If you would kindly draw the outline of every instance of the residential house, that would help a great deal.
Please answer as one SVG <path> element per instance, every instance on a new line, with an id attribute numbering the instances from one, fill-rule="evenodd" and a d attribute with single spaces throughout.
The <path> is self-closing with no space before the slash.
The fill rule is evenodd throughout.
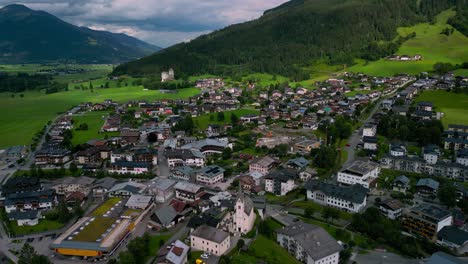
<path id="1" fill-rule="evenodd" d="M 5 196 L 5 199 L 3 204 L 5 209 L 6 213 L 10 213 L 14 211 L 42 210 L 46 209 L 50 209 L 54 207 L 58 202 L 55 190 L 51 189 L 44 189 L 37 191 L 28 191 L 11 193 Z"/>
<path id="2" fill-rule="evenodd" d="M 230 247 L 230 237 L 228 233 L 219 229 L 205 225 L 202 225 L 195 230 L 190 236 L 191 246 L 192 250 L 198 250 L 206 252 L 218 256 L 225 254 Z"/>
<path id="3" fill-rule="evenodd" d="M 379 203 L 379 208 L 380 212 L 386 216 L 388 218 L 392 220 L 395 220 L 401 216 L 402 214 L 403 209 L 404 205 L 398 200 L 389 198 Z"/>
<path id="4" fill-rule="evenodd" d="M 177 167 L 171 170 L 171 177 L 178 180 L 190 181 L 195 178 L 194 177 L 196 171 L 197 170 L 189 166 L 180 166 L 182 167 Z"/>
<path id="5" fill-rule="evenodd" d="M 147 184 L 147 192 L 148 194 L 153 196 L 156 203 L 164 203 L 173 197 L 175 192 L 174 186 L 176 185 L 176 181 L 175 181 L 171 179 L 163 178 L 159 178 L 159 177 L 152 180 L 148 183 Z"/>
<path id="6" fill-rule="evenodd" d="M 173 150 L 166 150 L 165 154 L 167 159 L 168 164 L 170 168 L 173 168 L 181 166 L 199 167 L 203 167 L 205 164 L 205 158 L 201 152 L 196 150 L 186 149 L 175 149 Z"/>
<path id="7" fill-rule="evenodd" d="M 399 175 L 401 176 L 397 176 L 392 183 L 392 190 L 405 193 L 409 190 L 410 186 L 410 179 L 404 175 Z"/>
<path id="8" fill-rule="evenodd" d="M 339 257 L 342 246 L 321 227 L 301 222 L 297 222 L 277 230 L 277 242 L 299 261 L 308 264 L 333 264 L 339 262 Z"/>
<path id="9" fill-rule="evenodd" d="M 146 189 L 146 185 L 132 181 L 127 181 L 129 182 L 125 182 L 114 185 L 110 190 L 109 188 L 108 195 L 110 197 L 130 197 L 131 195 L 138 194 L 142 194 L 144 193 Z"/>
<path id="10" fill-rule="evenodd" d="M 278 168 L 271 172 L 266 175 L 265 180 L 265 191 L 281 196 L 285 195 L 289 192 L 297 188 L 297 184 L 298 174 L 296 170 L 285 168 Z"/>
<path id="11" fill-rule="evenodd" d="M 311 162 L 303 157 L 299 157 L 297 158 L 291 159 L 287 161 L 285 165 L 286 165 L 287 168 L 296 169 L 294 170 L 300 171 L 304 170 L 310 163 Z"/>
<path id="12" fill-rule="evenodd" d="M 156 259 L 155 263 L 160 264 L 184 264 L 188 263 L 188 258 L 187 258 L 190 247 L 185 244 L 179 240 L 174 241 L 176 242 L 171 243 L 171 246 L 167 248 L 162 248 L 159 253 Z"/>
<path id="13" fill-rule="evenodd" d="M 436 241 L 438 232 L 444 227 L 452 225 L 452 216 L 449 210 L 444 209 L 432 204 L 420 204 L 403 213 L 403 227 L 407 232 L 419 235 L 428 239 L 435 242 Z"/>
<path id="14" fill-rule="evenodd" d="M 7 217 L 9 221 L 16 221 L 17 226 L 33 226 L 37 225 L 42 217 L 41 211 L 40 210 L 36 210 L 18 211 L 14 210 L 9 213 L 7 213 Z"/>
<path id="15" fill-rule="evenodd" d="M 111 173 L 124 174 L 136 174 L 134 175 L 149 173 L 151 168 L 151 164 L 150 163 L 142 162 L 135 162 L 123 160 L 119 160 L 114 163 L 110 163 L 110 168 L 107 170 Z"/>
<path id="16" fill-rule="evenodd" d="M 338 182 L 344 184 L 351 185 L 356 184 L 360 184 L 368 189 L 373 187 L 376 185 L 376 181 L 380 173 L 380 165 L 376 163 L 368 161 L 356 160 L 353 164 L 346 168 L 338 172 Z"/>
<path id="17" fill-rule="evenodd" d="M 104 177 L 106 178 L 99 179 L 95 182 L 92 188 L 94 198 L 99 198 L 104 199 L 106 196 L 108 191 L 116 184 L 117 180 L 113 178 L 109 177 Z"/>
<path id="18" fill-rule="evenodd" d="M 360 211 L 365 208 L 367 201 L 367 197 L 368 189 L 364 188 L 362 185 L 356 184 L 349 186 L 341 186 L 318 181 L 316 180 L 310 180 L 305 183 L 305 188 L 307 191 L 307 199 L 318 203 L 327 206 L 337 208 L 344 211 L 356 213 Z"/>
<path id="19" fill-rule="evenodd" d="M 194 202 L 200 200 L 200 199 L 204 192 L 203 190 L 204 190 L 202 186 L 183 181 L 179 182 L 174 186 L 176 198 L 180 200 L 190 202 Z"/>
<path id="20" fill-rule="evenodd" d="M 377 125 L 371 123 L 368 123 L 364 124 L 362 132 L 362 137 L 375 137 L 377 132 Z"/>
<path id="21" fill-rule="evenodd" d="M 207 166 L 199 170 L 196 174 L 196 181 L 199 183 L 206 185 L 213 185 L 220 182 L 224 179 L 224 174 L 225 170 L 222 168 L 218 166 L 214 165 L 210 166 Z"/>
<path id="22" fill-rule="evenodd" d="M 300 142 L 299 142 L 294 145 L 294 148 L 296 152 L 304 154 L 310 154 L 311 150 L 314 149 L 320 148 L 321 144 L 321 141 L 311 140 L 305 140 Z"/>
<path id="23" fill-rule="evenodd" d="M 447 247 L 453 250 L 459 254 L 463 254 L 468 251 L 467 247 L 468 243 L 468 232 L 455 226 L 445 226 L 437 233 L 437 244 Z"/>
<path id="24" fill-rule="evenodd" d="M 422 179 L 419 179 L 417 183 L 416 184 L 416 189 L 419 194 L 425 196 L 433 195 L 437 194 L 437 192 L 439 188 L 439 182 L 436 181 L 430 178 L 426 178 Z"/>
<path id="25" fill-rule="evenodd" d="M 374 136 L 364 136 L 363 139 L 364 146 L 362 147 L 366 150 L 370 150 L 373 151 L 377 150 L 377 148 L 378 138 Z"/>
<path id="26" fill-rule="evenodd" d="M 249 167 L 249 171 L 250 173 L 257 172 L 263 175 L 265 175 L 269 173 L 271 169 L 273 169 L 278 163 L 276 160 L 268 156 L 264 156 L 266 157 L 259 158 L 250 163 Z"/>
<path id="27" fill-rule="evenodd" d="M 66 177 L 57 181 L 57 184 L 56 184 L 52 187 L 56 192 L 58 195 L 67 196 L 75 192 L 80 192 L 86 195 L 87 197 L 90 193 L 93 185 L 94 180 L 96 179 L 84 176 L 79 176 L 81 177 Z"/>

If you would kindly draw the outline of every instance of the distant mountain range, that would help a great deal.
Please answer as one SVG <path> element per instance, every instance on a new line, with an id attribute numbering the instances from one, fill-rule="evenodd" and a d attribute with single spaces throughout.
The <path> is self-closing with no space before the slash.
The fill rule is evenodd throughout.
<path id="1" fill-rule="evenodd" d="M 160 50 L 161 48 L 149 44 L 128 35 L 94 30 L 84 27 L 79 27 L 63 21 L 47 12 L 32 10 L 23 5 L 14 4 L 6 6 L 0 9 L 0 63 L 36 63 L 56 61 L 66 61 L 80 63 L 119 63 L 137 59 Z"/>
<path id="2" fill-rule="evenodd" d="M 197 38 L 187 43 L 178 44 L 150 56 L 121 65 L 115 69 L 114 74 L 150 75 L 172 67 L 177 72 L 182 72 L 187 75 L 208 73 L 234 76 L 252 72 L 263 72 L 284 75 L 296 81 L 310 78 L 306 68 L 318 62 L 335 65 L 353 64 L 356 59 L 361 58 L 370 62 L 395 53 L 405 39 L 398 39 L 397 28 L 431 21 L 442 11 L 453 7 L 457 8 L 457 16 L 463 14 L 462 10 L 467 7 L 466 0 L 293 0 L 264 12 L 263 16 L 255 20 L 231 26 Z M 457 22 L 460 29 L 467 23 L 466 18 L 458 17 Z"/>

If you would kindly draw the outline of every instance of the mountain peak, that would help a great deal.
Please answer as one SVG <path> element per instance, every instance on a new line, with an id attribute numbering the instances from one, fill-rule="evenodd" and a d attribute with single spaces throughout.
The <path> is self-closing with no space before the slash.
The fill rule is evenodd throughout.
<path id="1" fill-rule="evenodd" d="M 20 4 L 9 4 L 11 5 L 7 5 L 0 9 L 1 12 L 27 12 L 32 11 L 31 9 L 24 5 Z"/>

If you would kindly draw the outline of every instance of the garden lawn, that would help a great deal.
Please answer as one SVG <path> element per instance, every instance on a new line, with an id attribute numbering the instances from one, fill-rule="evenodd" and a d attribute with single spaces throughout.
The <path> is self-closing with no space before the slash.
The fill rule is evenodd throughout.
<path id="1" fill-rule="evenodd" d="M 431 71 L 435 62 L 446 62 L 454 64 L 460 64 L 468 60 L 468 38 L 456 30 L 449 36 L 439 33 L 446 28 L 453 28 L 446 22 L 449 18 L 455 15 L 455 11 L 451 10 L 447 10 L 438 14 L 435 24 L 422 23 L 409 27 L 402 27 L 397 29 L 400 36 L 406 36 L 415 31 L 416 37 L 407 41 L 402 44 L 397 53 L 400 55 L 408 55 L 412 56 L 420 53 L 424 58 L 420 61 L 390 61 L 383 59 L 373 62 L 367 63 L 361 60 L 355 65 L 349 68 L 348 71 L 355 72 L 362 72 L 377 76 L 392 76 L 399 73 L 416 74 L 426 71 Z"/>
<path id="2" fill-rule="evenodd" d="M 224 121 L 218 121 L 217 118 L 217 113 L 214 113 L 204 114 L 194 118 L 194 123 L 196 127 L 201 130 L 204 130 L 208 128 L 209 124 L 230 124 L 231 122 L 230 117 L 231 119 L 231 114 L 233 113 L 239 118 L 248 114 L 258 114 L 259 110 L 247 109 L 241 108 L 243 109 L 239 109 L 231 111 L 224 111 Z M 212 120 L 210 120 L 210 116 L 212 116 Z"/>
<path id="3" fill-rule="evenodd" d="M 0 148 L 3 148 L 15 145 L 26 145 L 30 144 L 35 133 L 41 129 L 47 122 L 53 120 L 58 114 L 67 110 L 83 102 L 101 102 L 108 98 L 118 102 L 125 102 L 131 100 L 141 100 L 178 99 L 187 98 L 198 94 L 200 89 L 192 88 L 181 89 L 175 94 L 164 94 L 158 91 L 152 90 L 144 90 L 142 86 L 133 87 L 128 87 L 101 89 L 94 89 L 94 93 L 89 90 L 71 90 L 47 95 L 43 92 L 35 91 L 24 92 L 24 99 L 17 95 L 12 99 L 11 93 L 0 93 L 0 111 L 2 114 L 0 117 Z"/>
<path id="4" fill-rule="evenodd" d="M 101 133 L 100 130 L 105 121 L 105 119 L 109 112 L 103 111 L 95 111 L 84 114 L 80 116 L 73 116 L 74 124 L 74 128 L 72 134 L 73 136 L 72 141 L 72 145 L 83 144 L 90 140 L 95 139 L 103 139 L 107 135 L 108 137 L 117 136 L 119 135 L 119 132 L 115 132 Z M 75 130 L 80 126 L 78 125 L 85 123 L 88 125 L 88 130 Z"/>
<path id="5" fill-rule="evenodd" d="M 269 239 L 262 235 L 259 235 L 255 241 L 251 244 L 247 252 L 236 253 L 231 256 L 230 263 L 256 263 L 260 261 L 267 263 L 287 263 L 289 264 L 300 263 L 283 248 L 274 241 Z"/>
<path id="6" fill-rule="evenodd" d="M 417 97 L 416 101 L 431 101 L 435 107 L 435 111 L 442 112 L 446 115 L 442 118 L 442 122 L 446 128 L 450 124 L 468 124 L 468 95 L 449 92 L 445 91 L 438 90 L 436 91 L 424 91 L 421 95 Z"/>
<path id="7" fill-rule="evenodd" d="M 150 252 L 150 256 L 155 256 L 158 254 L 160 247 L 161 243 L 165 243 L 167 241 L 171 238 L 172 234 L 165 234 L 167 235 L 151 236 L 150 239 L 149 244 Z M 164 242 L 161 242 L 162 241 Z"/>
<path id="8" fill-rule="evenodd" d="M 57 221 L 52 221 L 44 219 L 43 219 L 39 221 L 38 225 L 32 226 L 18 226 L 16 222 L 17 221 L 13 221 L 9 222 L 8 228 L 10 233 L 13 233 L 17 235 L 24 235 L 52 230 L 56 230 L 61 228 L 65 225 Z"/>
<path id="9" fill-rule="evenodd" d="M 108 211 L 116 204 L 120 201 L 121 201 L 121 198 L 116 197 L 112 197 L 107 200 L 92 212 L 91 216 L 99 217 L 103 215 Z"/>

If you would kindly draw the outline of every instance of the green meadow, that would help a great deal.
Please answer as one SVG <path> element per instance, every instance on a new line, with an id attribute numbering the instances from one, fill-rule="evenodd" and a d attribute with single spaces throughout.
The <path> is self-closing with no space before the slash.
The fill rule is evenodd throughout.
<path id="1" fill-rule="evenodd" d="M 128 86 L 126 87 L 88 90 L 72 90 L 45 95 L 44 92 L 34 91 L 28 91 L 23 93 L 25 97 L 21 98 L 18 94 L 12 98 L 10 93 L 0 93 L 0 110 L 2 114 L 0 117 L 0 148 L 16 145 L 23 145 L 30 144 L 33 135 L 45 125 L 49 121 L 54 119 L 58 113 L 66 111 L 72 107 L 84 102 L 101 102 L 106 99 L 111 99 L 118 102 L 123 102 L 131 100 L 145 100 L 174 99 L 187 98 L 198 94 L 200 90 L 193 88 L 179 89 L 177 94 L 166 94 L 153 90 L 146 90 L 141 86 Z"/>
<path id="2" fill-rule="evenodd" d="M 110 137 L 119 135 L 119 132 L 110 132 L 100 133 L 100 130 L 105 121 L 105 118 L 108 116 L 109 112 L 105 111 L 96 111 L 92 112 L 77 116 L 73 116 L 72 118 L 74 122 L 74 129 L 72 133 L 73 136 L 72 141 L 73 145 L 83 144 L 93 139 L 103 139 L 107 136 Z M 88 126 L 88 130 L 76 130 L 80 124 L 84 124 L 85 122 Z"/>
<path id="3" fill-rule="evenodd" d="M 442 119 L 443 124 L 446 128 L 449 124 L 468 124 L 468 95 L 449 92 L 439 90 L 437 91 L 424 91 L 415 101 L 429 101 L 433 102 L 436 111 L 445 113 L 445 115 Z"/>
<path id="4" fill-rule="evenodd" d="M 194 123 L 200 130 L 204 130 L 208 128 L 209 124 L 229 124 L 231 123 L 230 119 L 232 113 L 236 115 L 239 119 L 242 116 L 249 114 L 258 114 L 260 110 L 246 109 L 242 108 L 237 110 L 229 111 L 224 111 L 224 117 L 225 117 L 224 121 L 218 121 L 217 118 L 217 113 L 212 113 L 204 114 L 194 118 Z"/>
<path id="5" fill-rule="evenodd" d="M 468 61 L 468 38 L 456 30 L 451 35 L 447 36 L 441 33 L 444 28 L 454 28 L 447 24 L 447 20 L 456 14 L 454 10 L 446 10 L 437 16 L 436 23 L 432 24 L 426 23 L 422 23 L 409 27 L 402 27 L 398 29 L 399 36 L 406 36 L 415 31 L 416 37 L 403 43 L 397 53 L 400 55 L 408 55 L 412 56 L 420 53 L 424 58 L 420 61 L 390 61 L 383 59 L 373 62 L 357 61 L 357 64 L 349 68 L 348 71 L 355 72 L 362 72 L 373 75 L 380 76 L 391 76 L 400 73 L 416 74 L 426 71 L 431 71 L 435 62 L 445 62 L 455 64 L 459 64 Z"/>

